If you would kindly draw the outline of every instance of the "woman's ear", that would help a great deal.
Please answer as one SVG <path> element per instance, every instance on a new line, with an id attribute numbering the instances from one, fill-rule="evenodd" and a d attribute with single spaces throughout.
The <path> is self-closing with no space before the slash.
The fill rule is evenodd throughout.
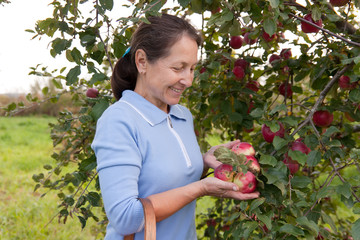
<path id="1" fill-rule="evenodd" d="M 147 57 L 145 51 L 142 49 L 138 49 L 135 54 L 135 62 L 139 73 L 141 74 L 146 73 L 147 61 Z"/>

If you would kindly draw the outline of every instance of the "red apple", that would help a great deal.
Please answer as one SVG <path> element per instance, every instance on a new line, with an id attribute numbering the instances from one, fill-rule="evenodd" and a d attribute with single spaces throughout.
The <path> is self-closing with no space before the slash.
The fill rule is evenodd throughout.
<path id="1" fill-rule="evenodd" d="M 244 39 L 243 39 L 246 44 L 251 45 L 257 42 L 257 38 L 253 39 L 249 37 L 249 34 L 251 33 L 248 32 L 244 34 Z"/>
<path id="2" fill-rule="evenodd" d="M 231 151 L 238 155 L 242 154 L 252 156 L 256 155 L 255 154 L 255 150 L 253 146 L 250 143 L 246 142 L 240 142 L 232 147 Z"/>
<path id="3" fill-rule="evenodd" d="M 212 14 L 215 14 L 220 12 L 221 11 L 221 7 L 217 7 L 219 8 L 216 8 L 212 10 L 211 11 Z"/>
<path id="4" fill-rule="evenodd" d="M 248 170 L 245 174 L 242 172 L 237 173 L 235 177 L 233 182 L 239 187 L 239 192 L 244 193 L 251 193 L 255 191 L 257 182 L 256 183 L 256 178 L 254 174 L 249 171 Z"/>
<path id="5" fill-rule="evenodd" d="M 236 77 L 236 78 L 241 79 L 245 77 L 245 73 L 243 68 L 239 66 L 235 66 L 232 71 L 233 73 Z"/>
<path id="6" fill-rule="evenodd" d="M 251 155 L 246 155 L 247 161 L 243 164 L 247 165 L 250 160 L 249 171 L 250 171 L 255 174 L 261 173 L 260 172 L 260 165 L 255 157 Z"/>
<path id="7" fill-rule="evenodd" d="M 315 33 L 319 32 L 320 29 L 317 28 L 307 23 L 302 21 L 301 24 L 301 28 L 304 33 Z M 315 24 L 320 27 L 322 27 L 322 21 L 320 18 L 319 20 L 315 22 L 312 18 L 311 13 L 310 13 L 306 15 L 305 15 L 304 19 L 310 22 Z"/>
<path id="8" fill-rule="evenodd" d="M 269 127 L 265 124 L 263 124 L 261 130 L 264 140 L 270 143 L 272 143 L 275 136 L 278 136 L 282 138 L 284 137 L 285 131 L 283 124 L 280 122 L 278 122 L 280 129 L 276 132 L 275 133 L 271 131 L 270 127 Z"/>
<path id="9" fill-rule="evenodd" d="M 273 40 L 274 40 L 274 39 L 276 36 L 276 34 L 273 34 L 271 37 L 268 33 L 267 34 L 264 30 L 262 34 L 263 39 L 267 42 L 269 42 Z"/>
<path id="10" fill-rule="evenodd" d="M 330 2 L 332 6 L 336 6 L 338 7 L 343 6 L 349 3 L 350 0 L 330 0 Z"/>
<path id="11" fill-rule="evenodd" d="M 287 48 L 288 49 L 282 49 L 280 53 L 280 56 L 284 59 L 289 59 L 292 55 L 291 49 Z"/>
<path id="12" fill-rule="evenodd" d="M 276 54 L 272 54 L 269 59 L 269 62 L 272 66 L 273 64 L 273 62 L 276 61 L 278 61 L 282 58 L 280 56 Z"/>
<path id="13" fill-rule="evenodd" d="M 291 97 L 293 93 L 291 87 L 293 86 L 290 83 L 284 82 L 282 83 L 281 83 L 278 89 L 280 94 L 289 98 L 290 97 Z"/>
<path id="14" fill-rule="evenodd" d="M 251 81 L 247 82 L 247 83 L 245 87 L 255 92 L 258 92 L 259 90 L 260 85 L 259 82 L 255 81 Z"/>
<path id="15" fill-rule="evenodd" d="M 213 227 L 217 226 L 215 225 L 217 224 L 215 219 L 211 218 L 207 220 L 206 223 L 208 227 L 212 226 Z"/>
<path id="16" fill-rule="evenodd" d="M 93 88 L 89 88 L 86 92 L 86 96 L 90 98 L 97 98 L 99 94 L 99 91 L 98 90 Z"/>
<path id="17" fill-rule="evenodd" d="M 312 119 L 313 119 L 314 124 L 319 127 L 327 127 L 332 123 L 333 119 L 333 114 L 326 110 L 319 110 L 315 112 Z"/>
<path id="18" fill-rule="evenodd" d="M 285 157 L 283 161 L 286 166 L 288 167 L 291 174 L 295 174 L 299 169 L 299 165 L 298 162 L 293 160 L 289 157 L 287 153 L 285 153 Z"/>
<path id="19" fill-rule="evenodd" d="M 234 63 L 234 67 L 238 66 L 242 68 L 243 68 L 244 71 L 246 71 L 246 69 L 250 66 L 249 62 L 246 61 L 246 60 L 239 58 L 241 59 L 237 59 Z"/>
<path id="20" fill-rule="evenodd" d="M 199 71 L 200 74 L 206 72 L 206 68 L 204 67 L 202 67 Z"/>
<path id="21" fill-rule="evenodd" d="M 290 149 L 294 151 L 299 151 L 303 153 L 308 154 L 310 153 L 311 149 L 307 147 L 307 145 L 300 140 L 297 140 L 293 142 Z"/>
<path id="22" fill-rule="evenodd" d="M 356 88 L 358 84 L 359 83 L 355 82 L 350 83 L 350 77 L 345 75 L 342 75 L 339 79 L 338 83 L 339 83 L 340 88 L 346 90 L 351 90 Z"/>
<path id="23" fill-rule="evenodd" d="M 233 166 L 229 164 L 224 164 L 224 163 L 215 168 L 214 172 L 214 176 L 219 179 L 224 181 L 231 182 L 233 181 L 234 176 L 235 172 L 233 170 Z"/>
<path id="24" fill-rule="evenodd" d="M 243 40 L 241 37 L 242 36 L 232 36 L 230 40 L 230 46 L 234 49 L 238 49 L 242 46 Z"/>

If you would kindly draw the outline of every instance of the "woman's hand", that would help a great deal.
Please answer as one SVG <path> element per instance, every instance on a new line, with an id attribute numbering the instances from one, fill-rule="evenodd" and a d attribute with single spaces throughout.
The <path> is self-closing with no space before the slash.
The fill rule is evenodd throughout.
<path id="1" fill-rule="evenodd" d="M 202 196 L 203 195 L 214 196 L 218 197 L 231 198 L 239 200 L 247 200 L 257 198 L 259 197 L 259 192 L 247 193 L 242 193 L 238 191 L 239 189 L 237 185 L 233 183 L 224 181 L 221 180 L 213 177 L 208 177 L 200 181 L 203 192 Z"/>
<path id="2" fill-rule="evenodd" d="M 221 165 L 221 162 L 217 161 L 214 155 L 214 151 L 221 146 L 222 146 L 226 147 L 230 149 L 236 144 L 240 142 L 240 140 L 237 140 L 223 144 L 211 147 L 208 152 L 207 152 L 203 155 L 204 167 L 205 169 L 209 168 L 213 168 L 214 170 L 217 166 Z"/>

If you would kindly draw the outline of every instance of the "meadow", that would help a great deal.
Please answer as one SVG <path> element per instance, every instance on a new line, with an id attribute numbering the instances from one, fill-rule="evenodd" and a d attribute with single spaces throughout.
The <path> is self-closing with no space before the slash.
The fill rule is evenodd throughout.
<path id="1" fill-rule="evenodd" d="M 67 219 L 66 224 L 59 222 L 56 216 L 58 212 L 57 201 L 58 203 L 57 192 L 49 192 L 43 197 L 40 196 L 46 191 L 41 188 L 34 192 L 35 183 L 32 178 L 33 174 L 38 174 L 45 171 L 43 166 L 47 164 L 53 164 L 55 160 L 50 157 L 53 152 L 52 141 L 50 137 L 50 130 L 48 123 L 57 121 L 55 117 L 0 117 L 0 218 L 0 240 L 15 240 L 19 239 L 36 240 L 50 239 L 55 240 L 72 239 L 70 240 L 91 239 L 103 239 L 96 222 L 92 220 L 88 220 L 86 227 L 82 230 L 81 225 L 76 217 Z M 209 206 L 214 202 L 210 197 L 204 197 L 198 201 L 197 213 L 206 213 Z M 198 236 L 203 236 L 203 229 L 198 229 Z"/>
<path id="2" fill-rule="evenodd" d="M 50 157 L 53 151 L 48 122 L 55 122 L 56 119 L 51 117 L 0 117 L 0 214 L 0 240 L 32 239 L 36 240 L 49 239 L 56 240 L 69 239 L 73 240 L 88 239 L 102 239 L 101 235 L 97 233 L 96 227 L 96 223 L 90 219 L 83 231 L 77 218 L 69 218 L 66 224 L 59 223 L 56 215 L 58 211 L 57 204 L 58 199 L 55 192 L 49 192 L 43 197 L 41 197 L 45 190 L 41 189 L 34 192 L 35 183 L 32 179 L 33 174 L 38 174 L 44 172 L 43 165 L 53 163 L 54 160 Z"/>

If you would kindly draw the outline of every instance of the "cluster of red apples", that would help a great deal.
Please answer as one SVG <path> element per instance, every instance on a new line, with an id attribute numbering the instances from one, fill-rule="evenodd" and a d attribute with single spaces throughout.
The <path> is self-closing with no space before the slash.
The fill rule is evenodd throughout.
<path id="1" fill-rule="evenodd" d="M 228 149 L 224 147 L 218 150 L 225 151 L 229 151 L 235 154 L 229 154 L 223 159 L 220 155 L 217 159 L 223 163 L 217 167 L 214 172 L 215 177 L 224 181 L 231 182 L 235 183 L 239 188 L 239 192 L 246 193 L 250 193 L 255 191 L 257 184 L 256 175 L 260 173 L 260 166 L 255 156 L 255 150 L 253 146 L 249 143 L 245 142 L 240 142 L 232 147 L 232 149 Z M 243 171 L 245 167 L 246 171 Z"/>

